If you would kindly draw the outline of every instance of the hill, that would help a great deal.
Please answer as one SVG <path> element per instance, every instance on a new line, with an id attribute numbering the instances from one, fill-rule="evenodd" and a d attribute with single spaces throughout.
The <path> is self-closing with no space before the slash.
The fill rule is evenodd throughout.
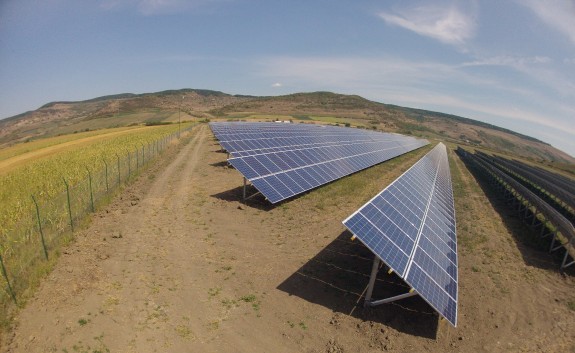
<path id="1" fill-rule="evenodd" d="M 575 158 L 542 141 L 499 127 L 459 116 L 374 102 L 356 95 L 345 95 L 327 92 L 299 93 L 281 96 L 260 97 L 232 95 L 217 91 L 193 89 L 183 89 L 141 94 L 127 93 L 100 97 L 80 102 L 51 102 L 34 111 L 28 112 L 0 121 L 0 147 L 43 137 L 89 130 L 156 122 L 174 122 L 181 118 L 189 120 L 193 118 L 226 119 L 269 118 L 279 117 L 303 121 L 325 118 L 329 121 L 342 123 L 435 139 L 482 148 L 525 158 L 541 163 L 553 164 L 564 169 L 572 169 L 575 164 Z"/>

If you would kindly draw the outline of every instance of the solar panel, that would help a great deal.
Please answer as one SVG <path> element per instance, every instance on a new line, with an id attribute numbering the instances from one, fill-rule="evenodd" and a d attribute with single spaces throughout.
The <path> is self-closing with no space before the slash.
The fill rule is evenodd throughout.
<path id="1" fill-rule="evenodd" d="M 383 134 L 379 132 L 369 130 L 310 124 L 253 123 L 232 122 L 224 123 L 216 122 L 209 125 L 221 145 L 233 157 L 242 157 L 257 154 L 282 151 L 295 148 L 307 148 L 338 145 L 345 142 L 359 144 L 372 141 L 395 141 L 399 143 L 418 140 L 414 138 L 396 134 Z"/>
<path id="2" fill-rule="evenodd" d="M 458 280 L 457 257 L 456 226 L 451 182 L 446 147 L 440 142 L 436 147 L 391 184 L 342 223 L 369 248 L 373 253 L 393 270 L 441 315 L 456 327 L 457 319 Z"/>
<path id="3" fill-rule="evenodd" d="M 257 123 L 211 123 L 216 138 L 221 138 L 220 143 L 233 156 L 228 161 L 272 203 L 276 203 L 306 191 L 426 145 L 427 141 L 401 135 L 357 129 L 301 124 Z"/>

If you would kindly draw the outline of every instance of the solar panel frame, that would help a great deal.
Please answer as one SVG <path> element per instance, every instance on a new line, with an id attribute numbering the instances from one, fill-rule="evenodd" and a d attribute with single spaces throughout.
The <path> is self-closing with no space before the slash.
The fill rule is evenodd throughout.
<path id="1" fill-rule="evenodd" d="M 455 327 L 457 323 L 458 279 L 458 269 L 455 212 L 449 166 L 445 147 L 441 142 L 426 155 L 383 190 L 342 222 L 363 243 L 381 260 L 410 286 L 441 315 Z M 417 234 L 414 239 L 413 227 L 417 226 Z M 425 204 L 425 209 L 420 208 Z"/>

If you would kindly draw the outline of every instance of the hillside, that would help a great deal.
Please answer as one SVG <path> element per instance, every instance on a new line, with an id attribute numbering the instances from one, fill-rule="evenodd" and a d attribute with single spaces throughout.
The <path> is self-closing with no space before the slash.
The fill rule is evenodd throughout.
<path id="1" fill-rule="evenodd" d="M 0 147 L 38 138 L 82 131 L 155 122 L 172 122 L 197 118 L 224 119 L 267 118 L 280 117 L 303 121 L 328 117 L 328 121 L 349 123 L 363 127 L 438 139 L 518 156 L 542 163 L 552 164 L 570 170 L 575 163 L 575 158 L 542 141 L 499 127 L 459 116 L 374 102 L 355 95 L 345 95 L 328 92 L 300 93 L 282 96 L 266 97 L 236 96 L 216 91 L 188 89 L 141 94 L 128 93 L 101 97 L 79 102 L 51 102 L 36 110 L 0 121 Z"/>

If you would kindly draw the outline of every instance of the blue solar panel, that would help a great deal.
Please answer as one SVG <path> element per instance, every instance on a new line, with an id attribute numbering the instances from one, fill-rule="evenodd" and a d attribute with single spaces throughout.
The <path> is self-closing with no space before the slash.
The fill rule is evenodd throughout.
<path id="1" fill-rule="evenodd" d="M 441 315 L 456 327 L 457 320 L 457 286 L 458 280 L 456 231 L 452 189 L 446 147 L 440 143 L 431 151 L 391 184 L 342 223 L 392 269 Z"/>
<path id="2" fill-rule="evenodd" d="M 272 203 L 276 203 L 306 191 L 426 145 L 427 141 L 401 135 L 377 132 L 361 129 L 345 128 L 305 124 L 253 123 L 234 123 L 209 123 L 220 144 L 233 156 L 228 161 Z"/>
<path id="3" fill-rule="evenodd" d="M 359 145 L 372 141 L 394 141 L 398 146 L 418 140 L 414 138 L 395 134 L 383 134 L 379 132 L 361 129 L 344 128 L 332 126 L 305 124 L 257 123 L 229 122 L 212 122 L 210 126 L 215 136 L 223 148 L 233 157 L 244 157 L 244 156 L 297 149 L 306 149 L 314 147 L 331 146 L 335 147 L 345 143 Z"/>

